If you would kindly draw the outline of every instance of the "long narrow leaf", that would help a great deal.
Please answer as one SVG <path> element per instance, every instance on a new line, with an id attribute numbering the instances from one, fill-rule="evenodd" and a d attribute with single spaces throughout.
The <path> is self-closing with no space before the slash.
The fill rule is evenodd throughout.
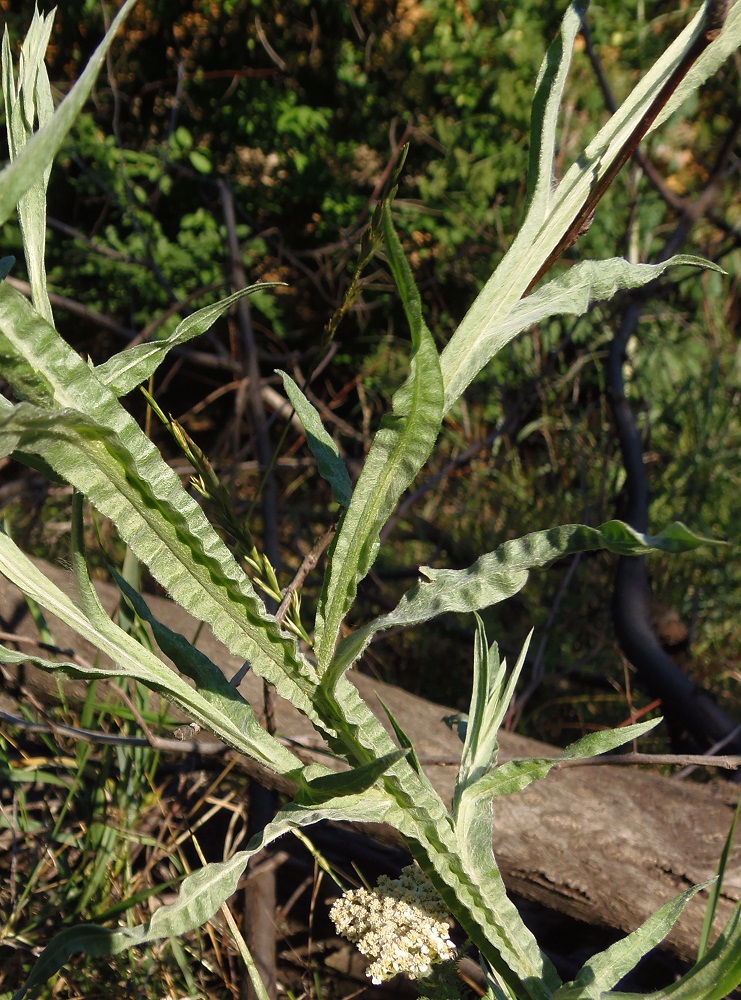
<path id="1" fill-rule="evenodd" d="M 510 760 L 480 778 L 473 784 L 464 790 L 465 794 L 473 797 L 480 801 L 491 796 L 506 796 L 522 790 L 534 781 L 545 777 L 561 760 L 584 759 L 608 752 L 647 733 L 661 723 L 662 719 L 653 719 L 646 722 L 590 734 L 566 748 L 560 757 L 546 758 L 531 758 Z"/>
<path id="2" fill-rule="evenodd" d="M 72 662 L 55 662 L 0 648 L 0 662 L 19 663 L 29 659 L 47 671 L 84 679 L 131 677 L 176 703 L 201 724 L 233 746 L 271 769 L 287 776 L 298 776 L 304 769 L 300 761 L 261 727 L 248 703 L 233 690 L 230 698 L 208 699 L 106 617 L 93 622 L 68 596 L 58 588 L 28 559 L 8 536 L 0 532 L 0 572 L 22 591 L 94 645 L 114 662 L 113 667 L 83 665 Z"/>
<path id="3" fill-rule="evenodd" d="M 0 225 L 8 220 L 23 195 L 45 174 L 92 90 L 107 53 L 119 29 L 137 1 L 127 0 L 114 19 L 109 30 L 89 61 L 83 73 L 54 113 L 53 117 L 31 138 L 11 163 L 0 172 Z"/>
<path id="4" fill-rule="evenodd" d="M 657 91 L 681 63 L 703 30 L 703 9 L 668 48 L 566 173 L 549 199 L 549 210 L 544 221 L 542 198 L 535 201 L 510 249 L 475 301 L 443 352 L 441 362 L 445 387 L 445 407 L 446 413 L 474 377 L 496 352 L 498 332 L 507 322 L 528 287 L 580 211 L 593 187 L 604 177 L 621 153 L 634 128 L 651 107 Z M 741 43 L 741 13 L 738 4 L 730 11 L 724 31 L 707 48 L 680 85 L 659 117 L 659 122 L 700 86 Z M 550 73 L 553 88 L 558 87 L 559 75 Z"/>
<path id="5" fill-rule="evenodd" d="M 21 50 L 17 86 L 14 87 L 11 49 L 7 28 L 4 33 L 2 47 L 2 71 L 8 144 L 11 160 L 16 159 L 33 134 L 35 120 L 41 128 L 52 118 L 54 109 L 50 83 L 44 60 L 53 24 L 53 13 L 43 16 L 36 10 Z M 17 207 L 33 301 L 37 309 L 50 321 L 52 316 L 46 285 L 45 256 L 46 232 L 46 193 L 51 167 L 51 162 L 18 201 Z"/>
<path id="6" fill-rule="evenodd" d="M 523 644 L 516 662 L 505 682 L 506 673 L 503 668 L 496 688 L 492 692 L 482 715 L 482 732 L 478 737 L 475 754 L 471 759 L 470 770 L 466 774 L 463 768 L 463 763 L 456 787 L 456 792 L 474 781 L 487 768 L 486 757 L 489 753 L 489 764 L 496 761 L 498 742 L 497 734 L 514 695 L 515 689 L 524 666 L 533 632 L 531 630 Z M 502 662 L 502 668 L 506 667 L 506 661 Z"/>
<path id="7" fill-rule="evenodd" d="M 409 377 L 393 398 L 393 414 L 384 418 L 372 444 L 361 474 L 330 551 L 323 592 L 316 622 L 316 652 L 321 671 L 326 670 L 331 659 L 341 624 L 354 600 L 358 584 L 368 572 L 377 554 L 380 533 L 404 490 L 408 487 L 428 457 L 437 437 L 441 422 L 443 397 L 438 354 L 430 333 L 422 318 L 420 297 L 392 223 L 389 210 L 386 205 L 382 213 L 388 257 L 400 292 L 411 331 L 412 345 Z M 325 677 L 325 684 L 331 688 L 337 675 Z"/>
<path id="8" fill-rule="evenodd" d="M 696 893 L 711 885 L 711 881 L 691 887 L 680 894 L 653 914 L 636 930 L 589 960 L 582 968 L 574 981 L 565 985 L 554 994 L 553 1000 L 598 1000 L 638 965 L 641 959 L 667 936 L 690 900 Z M 705 994 L 698 993 L 695 1000 L 706 1000 Z"/>
<path id="9" fill-rule="evenodd" d="M 718 866 L 716 878 L 709 894 L 698 950 L 698 960 L 703 958 L 706 953 L 715 918 L 726 871 L 730 857 L 741 811 L 741 796 L 740 796 L 728 834 L 725 840 Z"/>
<path id="10" fill-rule="evenodd" d="M 724 931 L 707 954 L 684 976 L 667 988 L 643 995 L 610 991 L 600 995 L 600 1000 L 725 1000 L 741 982 L 741 903 L 738 903 Z"/>
<path id="11" fill-rule="evenodd" d="M 524 925 L 516 908 L 509 898 L 493 852 L 493 813 L 491 800 L 485 801 L 464 794 L 458 809 L 456 827 L 456 851 L 468 876 L 476 885 L 481 886 L 488 905 L 497 914 L 497 938 L 506 941 L 509 961 L 516 955 L 518 969 L 527 968 L 537 955 L 537 974 L 535 980 L 528 980 L 518 989 L 512 977 L 498 964 L 491 963 L 505 983 L 512 988 L 516 997 L 550 998 L 561 985 L 561 981 L 554 967 L 545 954 L 541 953 L 532 934 Z"/>
<path id="12" fill-rule="evenodd" d="M 658 128 L 675 113 L 688 98 L 734 54 L 741 44 L 741 7 L 734 2 L 727 11 L 725 24 L 720 34 L 694 64 L 648 130 L 647 135 Z M 722 7 L 716 0 L 705 0 L 702 9 L 685 30 L 705 30 L 704 18 L 712 4 Z"/>
<path id="13" fill-rule="evenodd" d="M 319 413 L 292 378 L 285 372 L 278 370 L 291 403 L 306 432 L 308 445 L 317 462 L 319 473 L 331 486 L 335 502 L 345 507 L 349 506 L 352 495 L 352 485 L 347 469 L 336 444 L 324 427 Z"/>
<path id="14" fill-rule="evenodd" d="M 670 267 L 689 266 L 722 272 L 722 268 L 711 262 L 693 255 L 677 255 L 657 264 L 633 264 L 622 258 L 612 258 L 601 261 L 588 260 L 575 265 L 563 275 L 550 281 L 517 303 L 508 316 L 495 325 L 488 325 L 482 329 L 467 363 L 456 372 L 455 381 L 446 382 L 446 399 L 458 396 L 475 375 L 513 338 L 535 324 L 556 315 L 584 316 L 594 302 L 608 300 L 619 291 L 640 288 L 656 280 Z M 444 378 L 449 377 L 445 350 L 441 358 Z"/>
<path id="15" fill-rule="evenodd" d="M 500 661 L 498 647 L 489 648 L 482 620 L 476 614 L 477 628 L 474 655 L 474 682 L 463 750 L 453 798 L 455 813 L 464 790 L 479 780 L 497 762 L 498 742 L 498 732 L 508 708 L 525 661 L 532 633 L 526 638 L 514 667 L 507 678 L 506 661 Z"/>
<path id="16" fill-rule="evenodd" d="M 181 321 L 171 335 L 163 340 L 142 344 L 120 352 L 95 368 L 95 375 L 119 397 L 127 394 L 150 377 L 171 350 L 206 332 L 221 315 L 240 299 L 257 291 L 282 284 L 274 282 L 253 285 L 238 291 L 210 305 L 203 307 Z"/>
<path id="17" fill-rule="evenodd" d="M 401 759 L 384 774 L 384 785 L 397 801 L 399 810 L 395 823 L 409 845 L 415 858 L 432 880 L 444 901 L 455 912 L 464 930 L 512 989 L 513 994 L 526 1000 L 547 1000 L 551 993 L 542 981 L 543 973 L 551 966 L 541 953 L 533 936 L 525 927 L 499 879 L 490 885 L 481 880 L 481 872 L 472 870 L 461 857 L 450 815 L 425 773 L 415 768 L 413 759 Z M 341 710 L 332 710 L 332 716 L 338 718 L 340 731 L 336 740 L 330 737 L 330 748 L 337 744 L 339 751 L 354 744 L 361 747 L 369 759 L 394 751 L 395 747 L 383 726 L 360 696 L 355 686 L 344 676 L 340 676 L 332 694 L 320 686 L 314 695 L 317 703 L 330 696 L 338 701 Z M 557 977 L 550 980 L 551 992 L 559 983 Z"/>
<path id="18" fill-rule="evenodd" d="M 533 196 L 527 212 L 533 220 L 546 221 L 554 184 L 553 170 L 556 152 L 558 120 L 561 102 L 567 79 L 576 36 L 581 26 L 581 19 L 588 5 L 587 1 L 580 4 L 572 3 L 567 10 L 562 21 L 560 33 L 548 49 L 537 79 L 533 98 L 530 143 L 530 160 L 528 172 L 528 194 Z"/>
<path id="19" fill-rule="evenodd" d="M 251 660 L 254 669 L 314 721 L 318 721 L 308 696 L 316 684 L 315 671 L 302 655 L 294 638 L 284 633 L 273 616 L 268 615 L 252 584 L 172 470 L 111 392 L 101 384 L 87 365 L 35 311 L 22 295 L 6 284 L 0 284 L 0 367 L 18 395 L 35 401 L 42 409 L 22 403 L 0 422 L 0 454 L 15 449 L 38 456 L 91 500 L 98 509 L 115 523 L 122 537 L 165 589 L 196 618 L 209 621 L 213 631 L 235 655 Z"/>
<path id="20" fill-rule="evenodd" d="M 620 555 L 639 555 L 654 549 L 672 552 L 681 552 L 712 541 L 694 534 L 679 522 L 674 522 L 657 536 L 642 535 L 622 522 L 610 521 L 597 528 L 580 525 L 568 525 L 529 534 L 507 542 L 495 550 L 482 556 L 466 570 L 419 568 L 427 580 L 416 584 L 403 596 L 393 611 L 377 618 L 342 641 L 338 648 L 332 670 L 345 670 L 357 660 L 376 633 L 392 627 L 419 624 L 445 612 L 473 612 L 498 603 L 516 594 L 525 586 L 531 569 L 548 565 L 558 559 L 577 552 L 604 549 Z"/>

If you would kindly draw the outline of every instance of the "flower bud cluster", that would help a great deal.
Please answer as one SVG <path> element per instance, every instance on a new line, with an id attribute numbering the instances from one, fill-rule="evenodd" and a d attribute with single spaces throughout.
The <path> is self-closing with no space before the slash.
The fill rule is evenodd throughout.
<path id="1" fill-rule="evenodd" d="M 449 960 L 454 956 L 455 947 L 449 936 L 449 917 L 433 885 L 415 864 L 404 868 L 398 880 L 381 875 L 375 888 L 371 890 L 361 889 L 349 891 L 333 904 L 330 914 L 338 933 L 356 944 L 361 953 L 373 959 L 366 973 L 375 985 L 400 973 L 412 980 L 430 974 L 432 964 Z"/>

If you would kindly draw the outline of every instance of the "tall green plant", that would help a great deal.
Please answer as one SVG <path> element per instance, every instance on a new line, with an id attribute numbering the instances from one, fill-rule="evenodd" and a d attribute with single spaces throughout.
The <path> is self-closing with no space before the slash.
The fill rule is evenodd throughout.
<path id="1" fill-rule="evenodd" d="M 268 613 L 250 578 L 118 399 L 150 376 L 172 347 L 204 332 L 236 295 L 185 320 L 168 340 L 121 353 L 97 368 L 84 363 L 55 331 L 44 275 L 45 182 L 55 153 L 85 99 L 117 29 L 134 2 L 128 0 L 79 82 L 54 113 L 42 57 L 51 22 L 36 14 L 22 51 L 18 78 L 13 75 L 10 42 L 3 43 L 3 79 L 12 162 L 0 175 L 0 222 L 18 206 L 33 293 L 33 305 L 6 282 L 0 285 L 0 370 L 19 402 L 0 396 L 0 454 L 33 464 L 75 488 L 71 558 L 78 592 L 76 601 L 53 585 L 6 534 L 0 534 L 0 567 L 9 580 L 106 654 L 113 666 L 79 665 L 0 649 L 2 663 L 32 662 L 49 671 L 80 679 L 130 677 L 163 694 L 235 748 L 295 783 L 299 792 L 248 847 L 223 863 L 207 865 L 184 879 L 178 898 L 139 927 L 111 928 L 90 925 L 64 930 L 50 943 L 16 998 L 47 980 L 78 950 L 100 957 L 187 931 L 208 920 L 235 889 L 250 857 L 288 830 L 326 819 L 387 822 L 401 832 L 424 876 L 479 950 L 492 997 L 513 1000 L 588 1000 L 607 995 L 648 949 L 665 936 L 697 886 L 680 895 L 627 938 L 588 961 L 573 982 L 564 984 L 507 897 L 493 850 L 493 799 L 545 776 L 556 761 L 541 759 L 498 764 L 497 734 L 525 655 L 509 673 L 477 617 L 471 706 L 452 808 L 448 810 L 420 766 L 409 738 L 392 717 L 395 742 L 345 675 L 377 630 L 429 621 L 444 611 L 477 612 L 520 591 L 532 570 L 571 552 L 600 548 L 622 554 L 686 550 L 704 541 L 677 523 L 655 536 L 642 536 L 616 520 L 596 529 L 571 524 L 510 541 L 462 571 L 421 569 L 424 580 L 409 590 L 393 611 L 338 643 L 341 628 L 379 551 L 381 529 L 434 447 L 443 416 L 496 351 L 537 320 L 561 313 L 582 314 L 593 300 L 649 282 L 672 266 L 713 266 L 694 257 L 676 257 L 660 265 L 632 265 L 621 259 L 584 262 L 527 297 L 525 293 L 582 212 L 591 192 L 611 174 L 633 132 L 651 111 L 656 91 L 686 61 L 707 29 L 703 7 L 555 187 L 553 182 L 558 116 L 582 9 L 572 3 L 538 78 L 533 114 L 529 209 L 520 233 L 440 357 L 424 320 L 419 296 L 395 232 L 388 202 L 379 205 L 372 224 L 382 238 L 412 333 L 409 372 L 373 440 L 364 468 L 352 490 L 336 449 L 308 399 L 286 378 L 286 387 L 343 510 L 329 557 L 316 621 L 313 657 Z M 210 626 L 232 653 L 250 660 L 254 670 L 308 717 L 346 768 L 338 773 L 320 764 L 307 765 L 260 726 L 251 708 L 207 657 L 155 619 L 144 602 L 121 578 L 118 582 L 139 616 L 151 625 L 156 642 L 194 687 L 107 617 L 88 575 L 82 531 L 82 496 L 114 523 L 125 542 L 175 600 Z M 683 980 L 653 997 L 721 998 L 741 981 L 739 909 L 720 938 Z M 741 5 L 735 6 L 723 31 L 709 43 L 667 102 L 661 118 L 679 106 L 741 41 Z M 563 752 L 569 758 L 605 753 L 652 728 L 654 722 L 586 737 Z"/>

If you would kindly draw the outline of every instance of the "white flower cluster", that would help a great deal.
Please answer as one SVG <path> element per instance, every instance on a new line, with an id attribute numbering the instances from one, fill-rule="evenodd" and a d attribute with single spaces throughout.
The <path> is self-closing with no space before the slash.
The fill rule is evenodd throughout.
<path id="1" fill-rule="evenodd" d="M 451 960 L 456 949 L 449 937 L 449 917 L 432 884 L 415 864 L 403 868 L 400 878 L 394 880 L 382 875 L 373 890 L 360 889 L 349 891 L 333 904 L 330 914 L 338 933 L 356 944 L 361 953 L 373 959 L 366 973 L 376 986 L 401 972 L 411 980 L 428 975 L 433 963 Z"/>

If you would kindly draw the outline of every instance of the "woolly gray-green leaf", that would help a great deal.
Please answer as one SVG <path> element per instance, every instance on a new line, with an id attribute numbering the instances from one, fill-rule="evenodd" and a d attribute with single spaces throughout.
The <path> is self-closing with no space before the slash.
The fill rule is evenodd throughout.
<path id="1" fill-rule="evenodd" d="M 343 517 L 329 553 L 324 585 L 316 620 L 316 654 L 322 673 L 329 666 L 342 621 L 353 603 L 358 585 L 372 566 L 378 550 L 380 533 L 401 495 L 411 482 L 428 457 L 437 437 L 441 423 L 443 394 L 438 355 L 431 335 L 422 318 L 420 297 L 391 220 L 389 209 L 384 205 L 382 216 L 388 259 L 401 295 L 411 333 L 412 345 L 409 377 L 394 396 L 392 414 L 385 416 L 375 436 L 348 508 Z M 323 682 L 329 689 L 336 683 L 337 675 L 326 675 Z"/>
<path id="2" fill-rule="evenodd" d="M 704 9 L 690 23 L 666 50 L 569 169 L 548 198 L 533 198 L 530 210 L 509 250 L 471 307 L 442 353 L 441 364 L 445 388 L 445 412 L 449 410 L 477 373 L 516 332 L 508 325 L 522 297 L 585 204 L 590 192 L 608 172 L 619 157 L 633 131 L 652 106 L 658 90 L 681 64 L 703 31 Z M 741 11 L 737 3 L 729 13 L 724 31 L 702 53 L 658 117 L 659 123 L 702 84 L 741 43 Z M 553 80 L 552 87 L 558 88 L 560 77 L 545 66 L 540 78 Z M 550 123 L 533 123 L 533 135 L 552 127 Z M 553 108 L 546 103 L 534 113 L 553 115 Z M 539 164 L 539 175 L 545 176 L 547 164 Z M 545 154 L 549 146 L 544 141 L 541 146 Z"/>
<path id="3" fill-rule="evenodd" d="M 657 726 L 663 720 L 653 719 L 646 722 L 624 727 L 592 733 L 567 747 L 560 757 L 546 758 L 531 758 L 510 760 L 479 778 L 475 783 L 470 785 L 466 792 L 478 800 L 491 796 L 506 796 L 522 790 L 534 781 L 545 777 L 551 769 L 563 760 L 583 759 L 606 753 L 633 740 L 637 739 Z"/>
<path id="4" fill-rule="evenodd" d="M 141 344 L 121 352 L 95 368 L 95 375 L 119 397 L 123 396 L 145 381 L 154 373 L 169 351 L 206 332 L 220 316 L 242 297 L 275 286 L 281 283 L 267 283 L 249 286 L 193 313 L 180 322 L 172 334 L 165 339 Z"/>
<path id="5" fill-rule="evenodd" d="M 673 114 L 678 110 L 688 97 L 695 93 L 702 84 L 719 69 L 723 62 L 735 53 L 741 45 L 741 6 L 737 3 L 733 3 L 727 12 L 724 26 L 721 32 L 705 50 L 691 67 L 648 130 L 647 135 L 659 127 Z M 683 33 L 692 32 L 692 37 L 705 29 L 704 18 L 711 5 L 723 7 L 723 0 L 706 0 L 701 9 Z"/>
<path id="6" fill-rule="evenodd" d="M 15 160 L 33 135 L 34 124 L 37 120 L 40 128 L 50 121 L 54 113 L 52 93 L 44 60 L 53 24 L 53 12 L 45 16 L 40 14 L 37 8 L 21 49 L 17 83 L 13 79 L 12 56 L 7 28 L 4 34 L 2 48 L 2 71 L 8 145 L 11 161 Z M 53 317 L 47 291 L 45 263 L 46 227 L 46 193 L 51 167 L 51 161 L 18 201 L 17 208 L 32 297 L 35 306 L 50 322 Z"/>
<path id="7" fill-rule="evenodd" d="M 588 5 L 587 0 L 584 4 L 572 3 L 567 10 L 562 21 L 559 35 L 549 47 L 537 78 L 532 105 L 532 109 L 528 177 L 528 196 L 533 196 L 527 211 L 533 219 L 540 218 L 543 222 L 547 216 L 554 183 L 554 168 L 557 140 L 557 129 L 561 102 L 568 75 L 576 37 L 581 27 L 581 18 Z"/>
<path id="8" fill-rule="evenodd" d="M 382 793 L 371 790 L 361 795 L 333 800 L 319 807 L 303 807 L 292 803 L 280 811 L 272 822 L 252 841 L 247 849 L 239 852 L 227 861 L 209 864 L 183 879 L 176 902 L 161 906 L 147 923 L 137 927 L 108 929 L 97 925 L 83 925 L 61 931 L 40 955 L 29 977 L 11 1000 L 21 1000 L 31 989 L 36 989 L 62 968 L 73 954 L 80 952 L 99 957 L 113 955 L 159 939 L 180 936 L 206 923 L 235 891 L 250 857 L 289 831 L 325 820 L 357 822 L 384 821 L 394 806 Z"/>
<path id="9" fill-rule="evenodd" d="M 23 196 L 48 170 L 56 154 L 86 101 L 93 87 L 115 35 L 134 6 L 137 0 L 127 0 L 114 19 L 109 30 L 89 61 L 83 73 L 54 113 L 51 119 L 31 137 L 15 159 L 0 172 L 0 224 L 6 222 Z"/>
<path id="10" fill-rule="evenodd" d="M 301 762 L 261 727 L 249 705 L 233 689 L 229 697 L 215 691 L 210 698 L 190 686 L 176 673 L 104 615 L 93 612 L 94 620 L 57 587 L 28 559 L 8 536 L 0 532 L 0 572 L 25 594 L 88 640 L 113 661 L 114 666 L 95 666 L 70 662 L 58 662 L 0 649 L 1 662 L 20 662 L 24 659 L 32 660 L 45 670 L 76 678 L 91 679 L 130 677 L 140 681 L 179 705 L 197 721 L 231 745 L 271 769 L 287 776 L 295 776 L 304 769 Z"/>
<path id="11" fill-rule="evenodd" d="M 336 444 L 325 428 L 316 409 L 292 378 L 285 372 L 277 370 L 283 381 L 284 387 L 294 409 L 306 432 L 308 445 L 317 462 L 319 473 L 331 486 L 334 500 L 341 506 L 348 507 L 352 496 L 352 485 L 347 469 Z"/>
<path id="12" fill-rule="evenodd" d="M 487 772 L 496 761 L 498 749 L 498 732 L 512 698 L 527 655 L 532 632 L 526 638 L 514 667 L 507 678 L 506 661 L 500 661 L 497 645 L 489 648 L 482 620 L 476 615 L 477 628 L 474 652 L 474 680 L 461 760 L 454 795 L 454 812 L 465 789 L 473 784 Z"/>
<path id="13" fill-rule="evenodd" d="M 309 698 L 316 684 L 315 670 L 302 655 L 294 638 L 283 632 L 278 622 L 268 613 L 249 580 L 177 476 L 107 387 L 103 386 L 85 362 L 59 336 L 16 290 L 6 283 L 0 284 L 0 369 L 17 394 L 40 405 L 19 404 L 0 422 L 0 453 L 11 448 L 39 456 L 115 523 L 123 539 L 174 599 L 199 620 L 208 621 L 217 637 L 236 655 L 250 660 L 256 672 L 272 681 L 279 693 L 320 724 Z"/>
<path id="14" fill-rule="evenodd" d="M 342 641 L 338 648 L 332 670 L 345 670 L 358 658 L 376 633 L 392 627 L 419 624 L 445 612 L 473 612 L 498 603 L 516 594 L 525 586 L 531 569 L 548 565 L 558 559 L 577 552 L 604 549 L 620 555 L 639 555 L 655 549 L 671 552 L 681 552 L 713 541 L 695 534 L 679 522 L 675 522 L 656 536 L 642 535 L 621 521 L 610 521 L 597 528 L 580 525 L 568 525 L 530 534 L 507 542 L 495 550 L 482 556 L 467 570 L 452 570 L 421 567 L 420 571 L 428 580 L 416 584 L 404 595 L 393 611 L 377 618 Z"/>
<path id="15" fill-rule="evenodd" d="M 644 956 L 667 936 L 690 900 L 696 893 L 712 884 L 711 880 L 704 883 L 691 887 L 680 894 L 653 914 L 636 930 L 589 960 L 582 968 L 574 981 L 566 984 L 555 993 L 552 1000 L 600 1000 L 602 996 L 621 997 L 625 994 L 607 992 L 626 975 L 633 970 Z M 709 994 L 701 991 L 693 994 L 693 1000 L 708 1000 Z M 653 997 L 665 994 L 661 991 Z M 667 997 L 672 995 L 670 987 Z"/>
<path id="16" fill-rule="evenodd" d="M 741 903 L 738 903 L 726 926 L 708 953 L 686 974 L 670 986 L 651 993 L 642 995 L 610 991 L 600 994 L 600 1000 L 701 1000 L 725 1000 L 741 983 Z"/>
<path id="17" fill-rule="evenodd" d="M 618 291 L 643 287 L 656 280 L 670 267 L 689 266 L 723 272 L 715 263 L 690 255 L 677 255 L 657 264 L 633 264 L 622 258 L 613 258 L 601 261 L 584 261 L 573 266 L 563 275 L 547 283 L 520 301 L 498 325 L 485 328 L 476 342 L 476 351 L 470 355 L 470 367 L 461 369 L 457 377 L 462 383 L 446 383 L 446 393 L 460 394 L 468 383 L 501 348 L 526 329 L 552 316 L 561 315 L 582 316 L 595 301 L 608 300 Z M 446 361 L 444 351 L 442 357 L 443 373 L 447 378 Z"/>
<path id="18" fill-rule="evenodd" d="M 397 800 L 399 808 L 394 820 L 398 830 L 406 839 L 416 860 L 433 880 L 438 891 L 451 910 L 455 909 L 463 928 L 501 976 L 522 996 L 534 1000 L 545 1000 L 560 983 L 557 977 L 549 980 L 552 970 L 546 973 L 546 986 L 541 981 L 544 969 L 551 970 L 550 963 L 543 957 L 532 934 L 524 927 L 500 880 L 491 885 L 481 881 L 479 871 L 474 871 L 461 861 L 450 814 L 425 773 L 415 768 L 413 759 L 400 759 L 384 774 L 384 787 Z M 344 676 L 340 676 L 333 691 L 318 687 L 315 698 L 318 703 L 336 700 L 342 710 L 329 709 L 338 720 L 338 737 L 329 739 L 330 747 L 340 753 L 353 744 L 362 746 L 364 758 L 390 753 L 396 749 L 386 730 L 360 696 L 356 687 Z"/>

